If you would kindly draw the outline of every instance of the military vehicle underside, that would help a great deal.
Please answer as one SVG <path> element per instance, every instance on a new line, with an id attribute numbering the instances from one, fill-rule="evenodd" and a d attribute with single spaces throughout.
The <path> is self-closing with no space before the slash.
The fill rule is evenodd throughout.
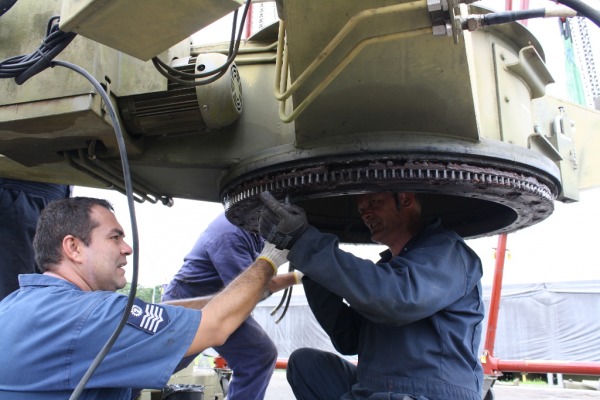
<path id="1" fill-rule="evenodd" d="M 468 238 L 514 231 L 537 223 L 552 214 L 554 201 L 577 201 L 579 190 L 599 184 L 600 172 L 592 167 L 591 151 L 600 142 L 592 127 L 600 125 L 600 113 L 544 94 L 546 85 L 553 81 L 545 65 L 543 50 L 534 36 L 518 22 L 464 33 L 457 21 L 488 10 L 445 2 L 377 0 L 361 1 L 280 0 L 277 4 L 281 22 L 266 28 L 241 45 L 234 64 L 216 82 L 198 86 L 175 82 L 158 73 L 151 61 L 144 62 L 78 35 L 59 57 L 88 69 L 109 91 L 123 127 L 136 199 L 168 204 L 173 197 L 222 202 L 231 222 L 255 231 L 261 205 L 257 197 L 264 190 L 306 209 L 311 225 L 338 235 L 343 242 L 370 243 L 369 235 L 356 210 L 352 194 L 376 191 L 418 191 L 426 217 L 441 217 L 444 224 Z M 125 190 L 117 145 L 106 107 L 87 82 L 70 71 L 56 67 L 34 77 L 20 86 L 3 79 L 0 111 L 0 176 Z M 60 10 L 60 1 L 21 0 L 11 12 L 12 33 L 1 33 L 1 58 L 31 51 L 38 40 L 23 23 L 30 14 L 42 22 Z M 229 43 L 201 46 L 181 43 L 158 56 L 178 72 L 180 81 L 193 81 L 185 75 L 217 67 L 227 58 Z"/>

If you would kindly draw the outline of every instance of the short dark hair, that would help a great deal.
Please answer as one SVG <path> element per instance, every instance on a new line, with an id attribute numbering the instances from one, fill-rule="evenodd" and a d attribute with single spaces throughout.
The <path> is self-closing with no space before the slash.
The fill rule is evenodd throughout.
<path id="1" fill-rule="evenodd" d="M 92 208 L 97 205 L 114 212 L 112 205 L 107 201 L 102 199 L 83 197 L 74 197 L 54 201 L 49 203 L 42 212 L 38 221 L 33 243 L 35 255 L 35 260 L 42 273 L 61 262 L 62 257 L 61 248 L 64 237 L 71 235 L 83 241 L 86 246 L 90 245 L 91 231 L 99 224 L 91 218 Z"/>

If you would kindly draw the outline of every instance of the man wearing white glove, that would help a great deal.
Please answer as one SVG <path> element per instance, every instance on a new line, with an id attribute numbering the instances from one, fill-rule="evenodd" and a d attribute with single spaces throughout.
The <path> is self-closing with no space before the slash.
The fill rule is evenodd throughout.
<path id="1" fill-rule="evenodd" d="M 223 212 L 202 232 L 190 252 L 185 256 L 183 264 L 166 289 L 162 299 L 168 301 L 208 295 L 219 292 L 226 287 L 256 259 L 267 261 L 276 273 L 278 267 L 287 262 L 287 250 L 281 251 L 269 244 L 265 246 L 264 240 L 257 234 L 246 231 L 230 223 Z M 259 400 L 263 399 L 274 370 L 277 357 L 276 346 L 259 324 L 250 315 L 244 322 L 228 339 L 224 344 L 214 349 L 227 361 L 228 366 L 233 372 L 227 395 L 228 400 Z M 296 272 L 274 276 L 262 293 L 261 300 L 265 299 L 273 293 L 298 283 L 299 279 Z M 187 365 L 195 356 L 182 360 L 181 366 Z"/>
<path id="2" fill-rule="evenodd" d="M 124 241 L 125 232 L 115 217 L 111 204 L 101 199 L 75 197 L 52 202 L 44 209 L 39 220 L 34 241 L 35 257 L 43 274 L 19 275 L 20 288 L 0 302 L 0 351 L 3 361 L 0 365 L 0 398 L 39 399 L 68 399 L 80 382 L 85 382 L 79 399 L 131 400 L 133 388 L 162 389 L 183 357 L 199 353 L 208 348 L 222 346 L 248 317 L 261 297 L 280 263 L 285 262 L 285 256 L 270 249 L 248 262 L 244 271 L 215 296 L 200 297 L 161 304 L 148 304 L 139 299 L 135 300 L 117 339 L 88 380 L 82 379 L 123 317 L 128 301 L 127 296 L 114 292 L 126 285 L 125 267 L 133 249 Z"/>

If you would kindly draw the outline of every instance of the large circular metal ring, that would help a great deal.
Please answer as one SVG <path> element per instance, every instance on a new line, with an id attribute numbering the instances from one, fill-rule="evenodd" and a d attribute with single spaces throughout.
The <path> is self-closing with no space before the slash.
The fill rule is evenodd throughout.
<path id="1" fill-rule="evenodd" d="M 261 207 L 259 195 L 262 191 L 268 191 L 281 200 L 297 204 L 305 209 L 310 223 L 323 231 L 336 234 L 343 243 L 370 243 L 370 234 L 360 218 L 352 195 L 369 192 L 386 191 L 410 191 L 417 192 L 423 204 L 423 214 L 425 218 L 440 217 L 444 225 L 466 238 L 472 238 L 513 231 L 532 225 L 548 217 L 553 211 L 553 204 L 560 187 L 552 175 L 526 165 L 511 164 L 501 160 L 482 160 L 435 155 L 412 155 L 403 157 L 396 155 L 343 160 L 339 159 L 294 166 L 268 172 L 249 174 L 241 177 L 223 190 L 223 199 L 228 220 L 248 230 L 256 231 Z"/>

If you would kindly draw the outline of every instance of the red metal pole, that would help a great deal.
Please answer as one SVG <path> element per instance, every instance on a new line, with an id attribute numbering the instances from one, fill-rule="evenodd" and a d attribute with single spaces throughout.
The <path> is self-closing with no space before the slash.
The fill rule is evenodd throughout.
<path id="1" fill-rule="evenodd" d="M 557 373 L 581 375 L 600 375 L 600 363 L 596 362 L 579 362 L 563 361 L 541 360 L 495 360 L 497 370 L 502 371 L 522 372 L 541 373 Z"/>
<path id="2" fill-rule="evenodd" d="M 529 9 L 529 0 L 521 0 L 521 10 L 525 10 Z M 527 26 L 528 21 L 527 19 L 519 21 L 525 26 Z"/>
<path id="3" fill-rule="evenodd" d="M 251 36 L 252 32 L 253 6 L 253 4 L 250 4 L 248 10 L 247 16 L 246 18 L 245 35 L 245 39 L 247 39 Z"/>
<path id="4" fill-rule="evenodd" d="M 502 286 L 503 273 L 506 249 L 507 233 L 499 235 L 495 256 L 496 260 L 490 302 L 489 307 L 488 322 L 486 334 L 486 339 L 484 345 L 484 352 L 481 358 L 483 369 L 485 375 L 501 375 L 500 371 L 497 366 L 497 359 L 493 356 L 495 341 Z"/>
<path id="5" fill-rule="evenodd" d="M 485 342 L 484 349 L 488 354 L 493 356 L 497 325 L 501 294 L 503 274 L 506 250 L 507 234 L 505 233 L 498 236 L 498 244 L 496 250 L 496 260 L 489 308 L 488 323 Z"/>
<path id="6" fill-rule="evenodd" d="M 496 250 L 496 261 L 489 310 L 488 323 L 484 348 L 484 353 L 482 357 L 482 363 L 485 375 L 499 375 L 503 372 L 559 373 L 581 375 L 600 375 L 600 363 L 596 362 L 579 362 L 544 360 L 500 360 L 493 356 L 494 349 L 501 294 L 504 264 L 505 260 L 507 236 L 506 234 L 500 234 L 498 240 L 498 244 Z"/>

